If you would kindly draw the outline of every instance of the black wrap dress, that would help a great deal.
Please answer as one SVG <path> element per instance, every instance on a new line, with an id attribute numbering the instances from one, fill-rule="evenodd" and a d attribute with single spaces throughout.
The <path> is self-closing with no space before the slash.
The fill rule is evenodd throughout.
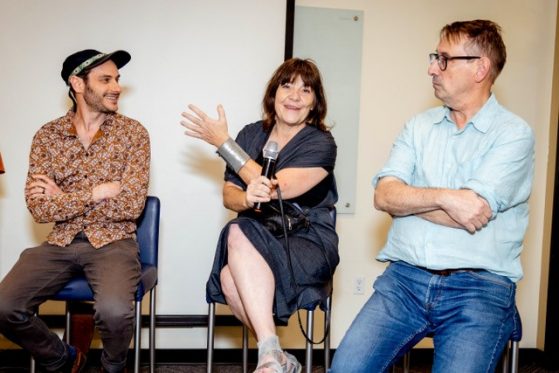
<path id="1" fill-rule="evenodd" d="M 289 241 L 292 271 L 289 267 L 288 255 L 283 238 L 278 239 L 267 230 L 252 210 L 242 212 L 225 226 L 221 232 L 210 277 L 207 283 L 207 302 L 226 303 L 220 286 L 220 272 L 227 263 L 227 237 L 230 224 L 238 224 L 241 230 L 263 257 L 271 268 L 275 279 L 274 315 L 280 322 L 286 322 L 297 307 L 307 305 L 323 299 L 339 261 L 338 250 L 338 240 L 331 212 L 338 198 L 333 170 L 335 164 L 337 147 L 331 133 L 322 131 L 314 127 L 306 126 L 287 143 L 279 153 L 276 165 L 276 171 L 287 168 L 323 167 L 328 173 L 327 177 L 309 191 L 298 197 L 288 200 L 298 204 L 305 209 L 309 209 L 310 228 L 301 230 L 289 235 Z M 256 162 L 262 164 L 262 150 L 269 137 L 260 121 L 244 127 L 235 140 Z M 227 167 L 224 180 L 234 183 L 245 190 L 247 186 L 233 170 Z"/>

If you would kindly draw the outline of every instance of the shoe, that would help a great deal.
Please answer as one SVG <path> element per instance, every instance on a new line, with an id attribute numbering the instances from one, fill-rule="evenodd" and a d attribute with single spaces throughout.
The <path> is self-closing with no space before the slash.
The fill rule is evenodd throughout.
<path id="1" fill-rule="evenodd" d="M 266 369 L 273 371 L 275 373 L 283 373 L 284 370 L 280 362 L 283 356 L 282 355 L 283 353 L 279 345 L 278 336 L 272 336 L 261 342 L 258 342 L 258 363 L 254 373 L 261 373 L 261 370 Z"/>
<path id="2" fill-rule="evenodd" d="M 289 353 L 284 351 L 285 361 L 285 362 L 282 366 L 283 372 L 288 373 L 301 373 L 302 369 L 301 365 L 293 355 Z"/>
<path id="3" fill-rule="evenodd" d="M 72 361 L 68 361 L 62 369 L 61 372 L 66 373 L 79 373 L 85 367 L 86 363 L 86 356 L 78 349 L 74 347 L 70 347 L 75 350 L 75 356 L 73 360 Z"/>

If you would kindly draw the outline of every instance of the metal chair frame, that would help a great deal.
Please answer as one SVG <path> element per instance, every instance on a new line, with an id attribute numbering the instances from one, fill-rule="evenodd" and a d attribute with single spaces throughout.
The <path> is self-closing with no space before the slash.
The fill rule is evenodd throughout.
<path id="1" fill-rule="evenodd" d="M 501 358 L 502 362 L 502 373 L 519 373 L 519 342 L 522 336 L 522 325 L 520 315 L 517 309 L 515 307 L 515 313 L 513 317 L 514 319 L 515 327 L 509 341 L 507 342 Z M 403 356 L 403 373 L 410 373 L 410 350 Z M 393 366 L 393 372 L 396 370 Z"/>
<path id="2" fill-rule="evenodd" d="M 209 303 L 208 318 L 207 353 L 207 373 L 213 373 L 213 362 L 215 331 L 215 314 L 216 302 Z M 323 311 L 324 313 L 324 333 L 327 333 L 324 340 L 324 358 L 325 372 L 328 372 L 330 361 L 330 335 L 328 330 L 331 320 L 331 295 L 327 297 Z M 246 325 L 242 325 L 242 363 L 243 373 L 248 373 L 248 329 Z M 319 304 L 313 304 L 312 306 L 300 308 L 306 310 L 306 333 L 308 337 L 312 339 L 314 334 L 314 312 Z M 307 340 L 305 351 L 305 373 L 312 373 L 313 355 L 313 344 Z"/>
<path id="3" fill-rule="evenodd" d="M 519 373 L 519 341 L 513 340 L 508 341 L 502 356 L 502 373 Z M 403 373 L 410 373 L 410 352 L 407 352 L 403 358 Z M 397 370 L 393 367 L 393 373 Z"/>

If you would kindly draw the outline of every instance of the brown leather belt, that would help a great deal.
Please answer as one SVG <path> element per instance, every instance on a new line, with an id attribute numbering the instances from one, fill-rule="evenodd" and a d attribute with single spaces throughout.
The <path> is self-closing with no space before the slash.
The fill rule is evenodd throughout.
<path id="1" fill-rule="evenodd" d="M 449 269 L 435 270 L 422 267 L 418 267 L 434 275 L 443 276 L 449 276 L 453 274 L 453 273 L 462 272 L 475 272 L 479 271 L 479 269 L 471 268 L 463 268 Z"/>

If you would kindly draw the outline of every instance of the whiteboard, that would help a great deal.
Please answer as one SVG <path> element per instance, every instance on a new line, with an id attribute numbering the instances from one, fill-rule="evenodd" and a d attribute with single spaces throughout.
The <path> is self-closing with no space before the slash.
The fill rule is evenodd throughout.
<path id="1" fill-rule="evenodd" d="M 293 57 L 310 58 L 317 63 L 322 75 L 328 104 L 327 125 L 332 126 L 332 132 L 338 147 L 338 152 L 335 173 L 338 188 L 339 198 L 337 208 L 338 213 L 354 213 L 355 209 L 356 190 L 357 144 L 359 129 L 360 97 L 361 81 L 361 68 L 363 15 L 363 11 L 296 6 L 293 48 Z"/>

